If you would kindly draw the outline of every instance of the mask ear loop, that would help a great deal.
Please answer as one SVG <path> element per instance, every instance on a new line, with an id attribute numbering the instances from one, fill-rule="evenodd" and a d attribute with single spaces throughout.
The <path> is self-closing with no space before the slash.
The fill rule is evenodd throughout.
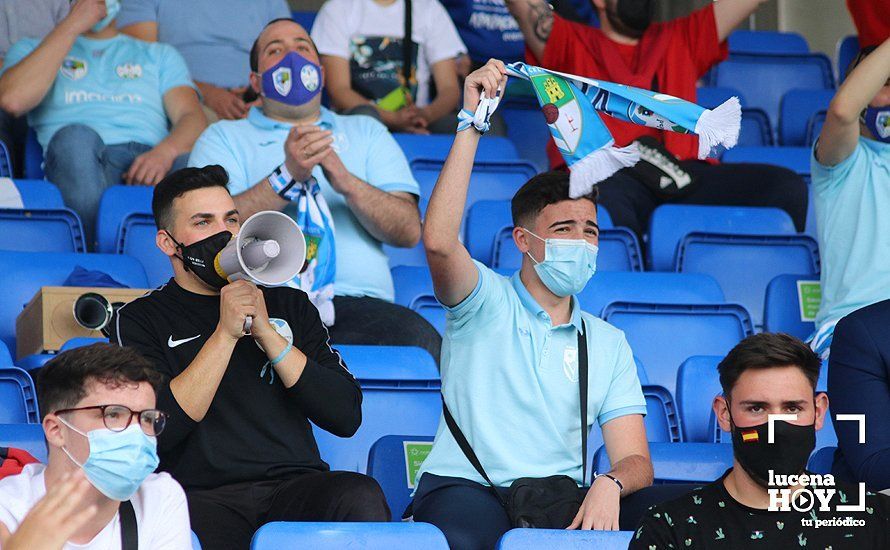
<path id="1" fill-rule="evenodd" d="M 524 227 L 520 227 L 523 231 L 546 243 L 546 240 L 538 236 L 530 230 Z M 525 253 L 534 263 L 534 265 L 538 265 L 542 262 L 537 261 L 531 254 L 530 249 Z M 545 261 L 546 259 L 546 248 L 545 250 Z"/>
<path id="2" fill-rule="evenodd" d="M 175 243 L 176 247 L 180 251 L 184 249 L 184 246 L 179 242 L 171 235 L 167 229 L 162 230 L 167 234 L 170 239 Z M 184 260 L 181 254 L 174 254 L 174 256 L 181 260 L 186 271 L 187 272 L 191 270 L 188 265 Z"/>

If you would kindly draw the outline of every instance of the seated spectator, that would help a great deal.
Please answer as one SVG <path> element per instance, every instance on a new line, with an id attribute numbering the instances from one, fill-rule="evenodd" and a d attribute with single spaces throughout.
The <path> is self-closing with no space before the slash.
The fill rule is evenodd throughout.
<path id="1" fill-rule="evenodd" d="M 184 165 L 187 153 L 207 123 L 182 57 L 170 45 L 150 44 L 119 34 L 112 23 L 120 6 L 117 0 L 97 0 L 76 0 L 66 18 L 43 40 L 23 39 L 9 49 L 0 81 L 0 107 L 16 116 L 28 113 L 28 120 L 44 150 L 46 178 L 58 186 L 66 204 L 80 215 L 89 243 L 93 243 L 95 218 L 101 196 L 106 188 L 122 181 L 134 185 L 154 185 L 177 164 Z"/>
<path id="2" fill-rule="evenodd" d="M 68 13 L 70 0 L 0 0 L 0 69 L 12 44 L 24 38 L 32 38 L 41 39 L 63 20 Z M 24 163 L 24 144 L 26 140 L 28 127 L 25 116 L 14 117 L 0 109 L 0 139 L 10 153 L 15 177 L 21 177 L 23 172 L 22 167 Z"/>
<path id="3" fill-rule="evenodd" d="M 541 173 L 527 182 L 512 199 L 515 244 L 524 255 L 521 269 L 511 277 L 504 277 L 472 259 L 459 238 L 461 217 L 480 133 L 471 128 L 458 132 L 428 208 L 424 230 L 424 242 L 437 296 L 448 312 L 441 367 L 444 401 L 492 484 L 471 463 L 443 416 L 431 453 L 421 467 L 413 505 L 413 519 L 434 524 L 443 531 L 453 549 L 493 548 L 511 524 L 501 500 L 516 479 L 564 474 L 573 480 L 570 497 L 579 499 L 575 509 L 558 528 L 618 529 L 620 499 L 650 484 L 653 476 L 643 421 L 646 408 L 631 350 L 622 332 L 581 309 L 574 295 L 582 290 L 595 270 L 598 235 L 595 192 L 572 201 L 568 196 L 569 176 L 561 172 Z M 596 477 L 589 489 L 573 487 L 583 482 L 582 433 L 598 421 L 612 465 L 610 473 Z M 504 64 L 494 60 L 465 79 L 464 108 L 474 111 L 483 88 L 490 97 L 505 81 Z M 584 420 L 580 419 L 579 378 L 589 348 L 588 404 Z"/>
<path id="4" fill-rule="evenodd" d="M 834 326 L 841 318 L 858 309 L 873 303 L 890 298 L 890 288 L 886 283 L 890 275 L 890 257 L 882 253 L 890 244 L 890 226 L 887 221 L 886 207 L 890 207 L 890 190 L 887 185 L 890 168 L 890 39 L 878 48 L 866 48 L 860 53 L 846 79 L 831 103 L 811 160 L 812 185 L 816 211 L 820 254 L 822 260 L 821 277 L 822 301 L 816 317 L 816 331 L 810 344 L 824 359 L 829 356 Z"/>
<path id="5" fill-rule="evenodd" d="M 867 507 L 861 512 L 836 510 L 838 504 L 860 504 L 860 488 L 833 480 L 834 485 L 819 485 L 820 479 L 795 482 L 798 475 L 807 474 L 805 467 L 816 442 L 816 431 L 822 428 L 829 399 L 824 393 L 815 393 L 821 361 L 802 341 L 788 335 L 765 333 L 748 337 L 737 345 L 717 366 L 724 395 L 714 398 L 713 408 L 721 429 L 732 434 L 734 464 L 721 478 L 680 498 L 654 506 L 640 524 L 630 544 L 630 550 L 681 548 L 708 549 L 769 547 L 774 548 L 820 548 L 873 549 L 890 547 L 890 497 L 868 493 L 865 497 Z M 803 497 L 788 498 L 788 510 L 782 510 L 778 500 L 773 500 L 767 489 L 811 490 L 815 487 L 832 491 L 827 505 L 810 493 L 811 510 L 797 511 L 807 505 Z M 842 522 L 848 517 L 863 523 L 858 526 L 833 526 L 826 523 L 836 519 Z M 792 415 L 794 419 L 772 419 L 771 415 Z M 775 442 L 768 442 L 772 431 Z"/>
<path id="6" fill-rule="evenodd" d="M 406 48 L 404 42 L 406 26 L 406 0 L 328 0 L 321 8 L 313 25 L 312 38 L 319 52 L 333 106 L 341 112 L 374 116 L 394 132 L 424 133 L 449 133 L 454 131 L 460 94 L 454 58 L 467 51 L 447 13 L 438 0 L 416 0 L 412 1 L 410 69 L 405 70 Z M 405 71 L 411 75 L 406 80 Z"/>
<path id="7" fill-rule="evenodd" d="M 311 423 L 340 437 L 351 437 L 360 426 L 362 394 L 358 384 L 329 344 L 328 334 L 304 292 L 286 287 L 262 288 L 243 279 L 219 288 L 204 268 L 239 230 L 241 217 L 228 191 L 226 173 L 218 166 L 184 169 L 170 174 L 155 189 L 152 206 L 158 228 L 157 245 L 171 260 L 174 276 L 167 285 L 120 308 L 111 340 L 140 351 L 168 381 L 159 391 L 159 402 L 170 414 L 166 433 L 159 440 L 160 470 L 170 472 L 186 489 L 193 528 L 205 549 L 247 549 L 255 529 L 270 521 L 389 521 L 390 514 L 383 494 L 374 479 L 353 472 L 331 472 L 319 454 Z M 245 338 L 245 317 L 253 316 L 251 334 Z"/>
<path id="8" fill-rule="evenodd" d="M 246 120 L 217 122 L 209 127 L 197 142 L 189 161 L 190 166 L 223 165 L 230 177 L 229 188 L 244 219 L 259 210 L 281 210 L 296 219 L 299 195 L 288 190 L 319 186 L 333 218 L 336 235 L 336 270 L 333 324 L 330 341 L 342 344 L 411 345 L 425 348 L 438 360 L 441 338 L 436 329 L 415 312 L 394 304 L 393 284 L 383 243 L 409 248 L 419 242 L 421 228 L 417 200 L 420 191 L 401 150 L 384 126 L 365 116 L 340 116 L 321 106 L 322 80 L 293 78 L 293 85 L 274 84 L 276 74 L 320 74 L 318 53 L 304 28 L 287 18 L 270 23 L 259 36 L 251 52 L 252 88 L 263 95 L 263 106 L 252 108 Z"/>
<path id="9" fill-rule="evenodd" d="M 885 300 L 858 310 L 844 317 L 836 326 L 828 370 L 828 389 L 832 399 L 832 414 L 838 439 L 838 449 L 834 458 L 833 473 L 850 482 L 865 482 L 873 491 L 887 491 L 890 487 L 890 434 L 886 421 L 890 412 L 890 354 L 886 353 L 890 340 L 890 300 Z M 838 414 L 864 414 L 866 421 L 866 442 L 860 445 L 857 422 L 836 421 Z"/>
<path id="10" fill-rule="evenodd" d="M 266 23 L 274 19 L 291 16 L 286 0 L 208 0 L 183 2 L 179 0 L 124 0 L 116 24 L 123 33 L 148 42 L 160 42 L 172 45 L 181 53 L 200 92 L 209 120 L 244 118 L 253 103 L 245 100 L 245 94 L 249 89 L 248 73 L 250 48 L 253 41 Z"/>
<path id="11" fill-rule="evenodd" d="M 183 489 L 166 473 L 152 474 L 158 464 L 156 439 L 165 427 L 166 414 L 154 407 L 163 381 L 150 363 L 133 350 L 102 343 L 61 353 L 40 369 L 37 385 L 43 427 L 48 448 L 47 464 L 28 464 L 20 474 L 0 479 L 0 543 L 4 550 L 65 549 L 128 549 L 137 547 L 124 541 L 138 542 L 139 549 L 180 550 L 191 547 L 191 535 L 186 499 Z"/>
<path id="12" fill-rule="evenodd" d="M 696 81 L 728 55 L 726 38 L 737 25 L 748 18 L 764 0 L 723 0 L 712 3 L 688 16 L 665 23 L 653 23 L 654 1 L 593 0 L 602 28 L 573 22 L 551 12 L 545 0 L 507 0 L 507 4 L 522 29 L 530 53 L 529 62 L 548 69 L 657 91 L 691 101 L 696 100 Z M 804 230 L 807 207 L 807 188 L 802 178 L 789 170 L 775 166 L 755 164 L 725 165 L 697 160 L 699 137 L 631 124 L 608 116 L 601 116 L 618 145 L 623 147 L 640 138 L 644 139 L 643 158 L 637 166 L 624 169 L 600 184 L 600 203 L 610 214 L 615 225 L 628 227 L 641 237 L 646 232 L 651 212 L 663 202 L 780 207 L 789 213 L 799 231 Z M 547 145 L 553 168 L 565 167 L 552 139 Z"/>

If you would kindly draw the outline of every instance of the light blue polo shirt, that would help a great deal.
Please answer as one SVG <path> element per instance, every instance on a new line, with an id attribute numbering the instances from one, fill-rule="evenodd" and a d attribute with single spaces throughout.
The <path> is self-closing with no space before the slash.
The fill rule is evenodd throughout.
<path id="1" fill-rule="evenodd" d="M 518 273 L 507 279 L 476 261 L 479 275 L 477 286 L 463 302 L 447 310 L 447 325 L 442 348 L 441 373 L 443 392 L 449 409 L 495 486 L 509 486 L 516 478 L 567 475 L 582 483 L 582 470 L 577 335 L 585 321 L 589 360 L 588 427 L 622 416 L 647 412 L 632 353 L 623 332 L 594 316 L 581 311 L 574 297 L 571 323 L 553 327 L 549 316 L 525 288 Z M 485 483 L 460 450 L 442 418 L 431 453 L 421 467 L 418 478 L 425 472 Z"/>
<path id="2" fill-rule="evenodd" d="M 154 146 L 168 135 L 168 120 L 163 101 L 164 95 L 173 88 L 183 86 L 194 87 L 183 59 L 177 51 L 169 45 L 143 42 L 124 35 L 118 35 L 112 38 L 100 40 L 79 36 L 66 56 L 52 86 L 40 104 L 28 114 L 29 125 L 36 130 L 38 140 L 45 151 L 52 136 L 62 127 L 77 123 L 84 124 L 95 130 L 106 145 L 133 142 Z M 37 39 L 23 39 L 11 47 L 5 60 L 4 70 L 18 63 L 33 51 L 41 42 Z"/>
<path id="3" fill-rule="evenodd" d="M 821 263 L 822 304 L 816 318 L 816 330 L 824 324 L 835 322 L 857 309 L 890 298 L 890 188 L 890 145 L 860 137 L 857 147 L 847 159 L 832 167 L 823 166 L 813 155 L 811 162 L 811 183 L 813 187 Z"/>
<path id="4" fill-rule="evenodd" d="M 222 165 L 229 173 L 229 190 L 235 195 L 242 193 L 264 179 L 284 161 L 284 143 L 292 125 L 266 117 L 260 108 L 253 107 L 245 120 L 219 121 L 209 126 L 198 139 L 191 153 L 188 166 Z M 419 186 L 412 175 L 406 158 L 386 127 L 370 117 L 356 115 L 346 116 L 336 114 L 322 107 L 319 125 L 333 132 L 335 148 L 348 171 L 356 177 L 386 192 L 405 192 L 420 196 Z M 331 187 L 318 165 L 312 173 L 319 183 L 334 220 L 336 240 L 336 268 L 335 293 L 339 296 L 365 296 L 394 301 L 394 290 L 387 258 L 379 241 L 364 229 L 347 204 L 344 197 Z M 283 210 L 296 219 L 296 206 L 292 204 Z"/>

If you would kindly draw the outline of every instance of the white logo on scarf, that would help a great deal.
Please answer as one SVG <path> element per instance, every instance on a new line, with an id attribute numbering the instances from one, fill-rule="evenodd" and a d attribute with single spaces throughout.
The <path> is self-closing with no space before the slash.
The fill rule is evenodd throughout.
<path id="1" fill-rule="evenodd" d="M 136 79 L 142 77 L 142 67 L 138 64 L 127 63 L 116 67 L 116 72 L 119 77 L 125 79 Z"/>
<path id="2" fill-rule="evenodd" d="M 300 72 L 301 81 L 306 90 L 310 92 L 314 92 L 319 87 L 320 81 L 318 70 L 313 65 L 305 65 Z"/>
<path id="3" fill-rule="evenodd" d="M 280 95 L 284 96 L 288 95 L 291 90 L 292 84 L 292 73 L 290 68 L 286 67 L 281 67 L 274 71 L 272 75 L 273 84 L 276 90 Z"/>
<path id="4" fill-rule="evenodd" d="M 564 350 L 563 368 L 565 375 L 570 382 L 578 382 L 578 350 L 574 347 L 567 346 Z"/>
<path id="5" fill-rule="evenodd" d="M 66 57 L 63 62 L 60 69 L 62 75 L 72 80 L 78 80 L 86 76 L 88 70 L 87 61 L 73 57 Z"/>
<path id="6" fill-rule="evenodd" d="M 285 320 L 278 318 L 270 318 L 269 322 L 278 334 L 284 338 L 290 346 L 293 344 L 293 333 L 291 328 Z M 264 350 L 257 339 L 255 341 L 259 348 Z"/>

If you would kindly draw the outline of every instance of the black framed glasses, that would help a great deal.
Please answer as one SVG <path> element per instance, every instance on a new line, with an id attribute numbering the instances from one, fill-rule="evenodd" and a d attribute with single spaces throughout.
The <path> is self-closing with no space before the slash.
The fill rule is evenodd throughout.
<path id="1" fill-rule="evenodd" d="M 105 427 L 114 432 L 121 432 L 128 428 L 134 417 L 138 419 L 138 424 L 145 434 L 152 437 L 158 436 L 163 430 L 166 424 L 167 414 L 157 409 L 148 409 L 140 411 L 134 411 L 123 405 L 112 404 L 108 405 L 101 405 L 55 410 L 55 414 L 89 410 L 100 410 Z"/>

